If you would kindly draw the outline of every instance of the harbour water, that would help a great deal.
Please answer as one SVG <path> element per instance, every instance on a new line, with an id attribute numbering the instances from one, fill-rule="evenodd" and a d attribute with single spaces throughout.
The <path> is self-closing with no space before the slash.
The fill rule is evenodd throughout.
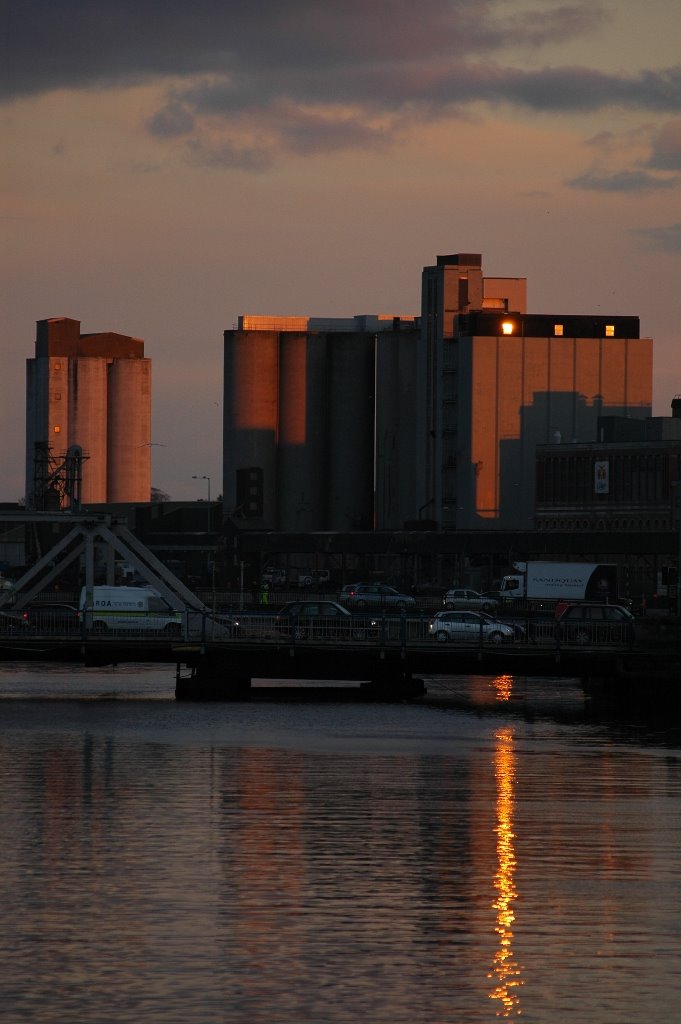
<path id="1" fill-rule="evenodd" d="M 578 686 L 567 681 L 464 678 L 435 681 L 445 694 L 475 697 L 476 711 L 457 706 L 273 703 L 186 704 L 174 702 L 171 666 L 94 669 L 3 664 L 0 668 L 0 895 L 0 1020 L 20 1024 L 227 1024 L 328 1024 L 367 1021 L 395 1024 L 471 1024 L 503 1018 L 582 1024 L 639 1024 L 676 1019 L 681 1001 L 681 750 L 673 736 L 588 719 Z M 522 711 L 512 699 L 523 692 Z"/>

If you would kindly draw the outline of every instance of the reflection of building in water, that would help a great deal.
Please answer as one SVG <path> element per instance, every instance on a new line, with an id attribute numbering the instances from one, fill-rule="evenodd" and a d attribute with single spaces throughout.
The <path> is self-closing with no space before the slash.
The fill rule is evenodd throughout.
<path id="1" fill-rule="evenodd" d="M 513 906 L 518 894 L 515 885 L 516 858 L 514 849 L 513 808 L 515 777 L 515 755 L 513 749 L 513 728 L 506 727 L 496 732 L 495 774 L 497 785 L 496 843 L 498 864 L 494 880 L 496 896 L 493 906 L 497 915 L 495 928 L 498 938 L 498 947 L 495 954 L 493 969 L 488 976 L 496 981 L 489 998 L 500 1002 L 496 1015 L 506 1017 L 521 1014 L 519 988 L 522 984 L 520 968 L 513 955 L 513 926 L 515 919 Z"/>

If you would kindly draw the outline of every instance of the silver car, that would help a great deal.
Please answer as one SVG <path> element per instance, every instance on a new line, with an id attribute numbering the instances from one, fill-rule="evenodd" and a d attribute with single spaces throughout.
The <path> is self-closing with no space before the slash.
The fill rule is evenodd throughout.
<path id="1" fill-rule="evenodd" d="M 493 611 L 499 606 L 499 601 L 488 595 L 484 595 L 475 590 L 464 588 L 454 588 L 447 591 L 443 599 L 443 604 L 446 609 L 455 610 L 477 610 L 489 612 Z"/>
<path id="2" fill-rule="evenodd" d="M 341 591 L 339 600 L 345 607 L 360 609 L 381 607 L 382 608 L 393 608 L 403 612 L 407 607 L 413 608 L 416 602 L 413 596 L 404 594 L 383 583 L 356 583 L 344 586 Z"/>
<path id="3" fill-rule="evenodd" d="M 483 614 L 465 611 L 443 611 L 437 613 L 431 620 L 428 627 L 429 634 L 439 642 L 455 641 L 467 643 L 479 643 L 480 641 L 497 644 L 514 641 L 516 634 L 514 627 Z"/>

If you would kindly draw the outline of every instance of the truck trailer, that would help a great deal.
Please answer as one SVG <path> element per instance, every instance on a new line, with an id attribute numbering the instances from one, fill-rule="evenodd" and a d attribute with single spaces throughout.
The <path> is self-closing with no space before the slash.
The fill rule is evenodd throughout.
<path id="1" fill-rule="evenodd" d="M 618 602 L 618 568 L 615 564 L 571 562 L 529 561 L 513 563 L 513 567 L 516 572 L 502 577 L 499 593 L 502 604 L 523 600 L 531 604 L 539 602 L 548 604 L 552 602 L 591 601 Z"/>

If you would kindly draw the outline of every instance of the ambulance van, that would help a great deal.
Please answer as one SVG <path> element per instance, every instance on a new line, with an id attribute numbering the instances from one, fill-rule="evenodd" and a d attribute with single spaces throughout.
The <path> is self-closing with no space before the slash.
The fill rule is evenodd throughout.
<path id="1" fill-rule="evenodd" d="M 86 624 L 93 632 L 142 631 L 152 631 L 179 636 L 183 629 L 183 613 L 175 610 L 152 587 L 114 586 L 95 585 L 92 589 L 92 599 L 89 608 L 87 604 L 87 588 L 83 587 L 81 591 L 79 607 L 81 618 L 85 619 Z"/>

